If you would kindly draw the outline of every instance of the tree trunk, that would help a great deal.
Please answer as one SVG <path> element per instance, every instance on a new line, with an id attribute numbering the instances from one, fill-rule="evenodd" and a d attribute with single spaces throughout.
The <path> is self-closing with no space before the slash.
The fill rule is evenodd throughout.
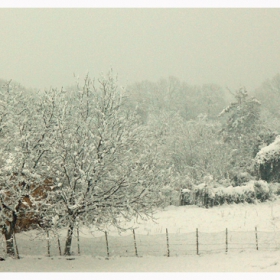
<path id="1" fill-rule="evenodd" d="M 74 223 L 71 223 L 68 228 L 67 236 L 66 241 L 64 253 L 64 255 L 69 256 L 71 255 L 71 249 L 72 239 L 74 227 Z"/>
<path id="2" fill-rule="evenodd" d="M 15 257 L 15 252 L 13 236 L 15 230 L 16 220 L 17 222 L 17 217 L 15 213 L 13 213 L 13 220 L 12 222 L 8 222 L 8 226 L 6 223 L 3 229 L 3 233 L 6 241 L 6 249 L 7 255 L 11 257 Z"/>
<path id="3" fill-rule="evenodd" d="M 15 252 L 13 240 L 13 235 L 12 231 L 6 231 L 4 234 L 6 242 L 6 247 L 7 255 L 11 257 L 15 257 Z"/>

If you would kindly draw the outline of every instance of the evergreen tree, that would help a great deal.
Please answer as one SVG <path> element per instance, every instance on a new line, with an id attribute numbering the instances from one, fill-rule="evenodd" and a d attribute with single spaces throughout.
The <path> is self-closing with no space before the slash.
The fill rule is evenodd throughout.
<path id="1" fill-rule="evenodd" d="M 245 88 L 242 88 L 234 94 L 235 102 L 233 102 L 219 114 L 220 117 L 225 115 L 227 118 L 224 126 L 220 133 L 222 136 L 224 141 L 229 144 L 232 150 L 230 164 L 232 168 L 231 177 L 238 185 L 238 176 L 244 172 L 252 173 L 252 160 L 255 156 L 263 142 L 266 141 L 267 135 L 271 133 L 268 129 L 265 128 L 260 119 L 261 103 L 255 98 L 249 96 Z"/>

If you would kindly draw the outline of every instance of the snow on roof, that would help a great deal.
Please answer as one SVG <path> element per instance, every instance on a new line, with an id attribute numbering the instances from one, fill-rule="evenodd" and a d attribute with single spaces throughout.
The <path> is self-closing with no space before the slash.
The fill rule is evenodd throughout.
<path id="1" fill-rule="evenodd" d="M 280 159 L 280 135 L 278 135 L 274 141 L 274 142 L 267 146 L 261 149 L 257 154 L 255 158 L 255 162 L 260 165 L 260 164 L 264 164 L 266 162 L 270 160 L 276 159 Z"/>

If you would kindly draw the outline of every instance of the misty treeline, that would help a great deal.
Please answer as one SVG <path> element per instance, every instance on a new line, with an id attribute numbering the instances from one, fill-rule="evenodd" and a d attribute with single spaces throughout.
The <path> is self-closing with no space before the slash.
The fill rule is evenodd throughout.
<path id="1" fill-rule="evenodd" d="M 277 137 L 280 127 L 279 113 L 280 97 L 280 76 L 278 73 L 275 77 L 262 83 L 258 88 L 248 93 L 245 87 L 235 90 L 224 88 L 214 84 L 208 84 L 201 86 L 191 86 L 172 77 L 154 83 L 146 81 L 128 87 L 129 97 L 129 107 L 135 108 L 143 123 L 157 131 L 157 140 L 160 146 L 159 152 L 166 161 L 166 166 L 172 170 L 172 184 L 163 188 L 162 192 L 168 196 L 172 195 L 177 197 L 176 191 L 183 190 L 179 204 L 198 204 L 206 207 L 226 203 L 233 203 L 263 201 L 270 198 L 279 193 L 280 171 L 280 148 Z M 267 151 L 263 147 L 268 147 Z"/>
<path id="2" fill-rule="evenodd" d="M 87 76 L 82 80 L 77 80 L 76 85 L 71 87 L 41 91 L 26 89 L 11 81 L 1 81 L 0 106 L 0 224 L 6 240 L 7 255 L 15 256 L 14 233 L 39 226 L 43 230 L 57 232 L 58 229 L 67 228 L 67 234 L 63 253 L 70 256 L 73 231 L 76 225 L 94 226 L 103 231 L 105 226 L 113 225 L 122 230 L 123 226 L 122 222 L 136 218 L 151 218 L 155 208 L 171 203 L 179 204 L 181 189 L 195 190 L 196 186 L 202 183 L 216 182 L 225 187 L 232 186 L 239 186 L 253 179 L 260 180 L 263 173 L 256 166 L 255 157 L 262 148 L 274 142 L 280 127 L 279 115 L 280 95 L 280 74 L 264 83 L 252 93 L 248 93 L 245 88 L 232 91 L 213 84 L 198 86 L 191 86 L 173 77 L 155 82 L 145 81 L 131 85 L 124 89 L 120 87 L 112 70 L 106 75 L 100 76 L 95 80 Z M 274 181 L 273 175 L 267 180 Z"/>
<path id="3" fill-rule="evenodd" d="M 172 169 L 173 186 L 177 185 L 182 188 L 189 184 L 199 184 L 210 175 L 216 181 L 228 180 L 234 187 L 242 182 L 238 175 L 246 173 L 251 176 L 259 176 L 256 172 L 254 158 L 261 149 L 274 141 L 280 128 L 279 110 L 280 106 L 280 74 L 265 82 L 253 92 L 247 92 L 246 87 L 236 90 L 224 89 L 217 85 L 211 84 L 200 86 L 191 86 L 173 77 L 154 83 L 146 81 L 141 83 L 136 83 L 128 88 L 129 97 L 128 106 L 135 109 L 144 124 L 156 131 L 156 140 L 160 148 L 159 152 L 166 162 L 166 167 Z"/>

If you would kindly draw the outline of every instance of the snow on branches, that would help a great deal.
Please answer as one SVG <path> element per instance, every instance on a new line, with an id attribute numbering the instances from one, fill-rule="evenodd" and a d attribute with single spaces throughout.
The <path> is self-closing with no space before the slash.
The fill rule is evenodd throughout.
<path id="1" fill-rule="evenodd" d="M 165 172 L 159 172 L 157 166 L 157 147 L 149 141 L 150 131 L 133 112 L 123 106 L 124 90 L 119 87 L 112 71 L 101 77 L 95 82 L 87 76 L 82 86 L 78 83 L 76 88 L 67 91 L 63 89 L 35 93 L 13 91 L 8 87 L 9 91 L 1 93 L 0 105 L 3 106 L 0 117 L 1 122 L 0 149 L 2 163 L 0 171 L 0 189 L 3 194 L 9 193 L 10 199 L 4 198 L 3 202 L 14 216 L 14 224 L 19 216 L 18 212 L 19 206 L 27 203 L 23 198 L 28 197 L 31 206 L 35 207 L 37 212 L 44 215 L 41 225 L 45 227 L 55 227 L 68 226 L 68 232 L 64 254 L 70 254 L 71 243 L 74 225 L 78 221 L 85 224 L 97 226 L 107 224 L 112 224 L 120 228 L 119 218 L 129 219 L 136 217 L 151 217 L 154 208 L 160 204 L 162 200 L 157 189 L 164 180 Z M 47 194 L 41 197 L 41 205 L 32 193 L 35 189 L 46 185 L 46 180 L 51 181 Z M 8 220 L 8 216 L 3 215 L 4 211 L 0 211 L 1 217 L 5 224 Z M 23 207 L 23 211 L 28 211 Z"/>

